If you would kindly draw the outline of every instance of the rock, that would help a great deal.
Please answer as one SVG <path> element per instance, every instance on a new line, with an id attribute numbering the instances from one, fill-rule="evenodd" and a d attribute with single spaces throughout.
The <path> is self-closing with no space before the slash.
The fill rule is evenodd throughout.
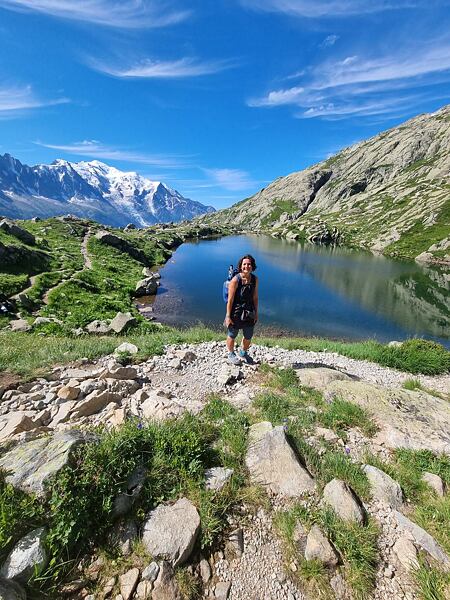
<path id="1" fill-rule="evenodd" d="M 14 320 L 10 321 L 10 327 L 12 331 L 21 332 L 26 332 L 31 330 L 32 328 L 30 324 L 24 319 L 16 319 L 18 320 Z"/>
<path id="2" fill-rule="evenodd" d="M 116 497 L 113 504 L 113 508 L 112 512 L 114 517 L 122 516 L 128 513 L 139 496 L 143 488 L 147 474 L 147 469 L 142 466 L 137 466 L 130 475 L 127 480 L 126 486 L 123 492 Z"/>
<path id="3" fill-rule="evenodd" d="M 361 525 L 364 523 L 366 515 L 364 510 L 359 500 L 356 495 L 346 483 L 338 479 L 334 479 L 325 486 L 323 492 L 323 500 L 333 509 L 337 516 L 346 521 L 350 521 L 355 522 Z"/>
<path id="4" fill-rule="evenodd" d="M 207 560 L 203 558 L 200 562 L 199 565 L 200 574 L 203 584 L 205 585 L 208 583 L 211 578 L 211 569 L 209 564 Z"/>
<path id="5" fill-rule="evenodd" d="M 229 534 L 227 543 L 226 548 L 231 555 L 232 558 L 241 557 L 244 551 L 244 536 L 242 528 L 237 528 Z"/>
<path id="6" fill-rule="evenodd" d="M 173 369 L 178 370 L 182 369 L 182 363 L 180 359 L 176 357 L 170 361 L 168 366 Z"/>
<path id="7" fill-rule="evenodd" d="M 152 600 L 184 600 L 176 581 L 173 569 L 167 561 L 161 561 L 159 573 L 154 585 L 152 593 Z"/>
<path id="8" fill-rule="evenodd" d="M 222 489 L 231 478 L 233 474 L 234 470 L 232 469 L 221 467 L 216 467 L 205 470 L 205 485 L 206 489 L 214 490 L 218 490 Z"/>
<path id="9" fill-rule="evenodd" d="M 317 524 L 314 524 L 308 534 L 305 551 L 305 556 L 306 560 L 311 560 L 316 559 L 328 567 L 336 567 L 339 561 L 337 552 Z"/>
<path id="10" fill-rule="evenodd" d="M 0 600 L 26 600 L 26 595 L 25 591 L 17 582 L 7 579 L 0 578 Z"/>
<path id="11" fill-rule="evenodd" d="M 414 570 L 419 566 L 417 558 L 417 550 L 415 546 L 411 540 L 404 536 L 402 536 L 397 539 L 392 548 L 392 549 L 398 560 L 407 572 Z"/>
<path id="12" fill-rule="evenodd" d="M 393 515 L 397 522 L 399 528 L 404 531 L 409 532 L 413 537 L 415 544 L 419 546 L 438 562 L 445 572 L 450 572 L 450 559 L 442 548 L 432 536 L 397 510 L 393 510 Z"/>
<path id="13" fill-rule="evenodd" d="M 302 467 L 287 440 L 282 426 L 273 427 L 270 422 L 262 422 L 251 426 L 249 430 L 249 445 L 245 461 L 247 467 L 250 473 L 251 480 L 268 488 L 272 493 L 287 497 L 299 497 L 305 492 L 314 490 L 315 486 L 313 479 L 307 471 Z"/>
<path id="14" fill-rule="evenodd" d="M 152 583 L 155 581 L 158 575 L 160 568 L 157 562 L 153 561 L 147 567 L 146 566 L 142 572 L 141 576 L 143 580 L 147 580 Z"/>
<path id="15" fill-rule="evenodd" d="M 19 433 L 33 430 L 37 428 L 38 426 L 28 415 L 21 411 L 9 413 L 0 418 L 0 441 L 6 440 Z"/>
<path id="16" fill-rule="evenodd" d="M 111 577 L 106 583 L 103 588 L 103 597 L 105 598 L 109 596 L 112 592 L 116 583 L 116 577 Z"/>
<path id="17" fill-rule="evenodd" d="M 316 367 L 314 368 L 306 368 L 296 369 L 295 372 L 300 384 L 307 387 L 311 387 L 319 390 L 324 391 L 328 385 L 330 383 L 334 381 L 351 381 L 352 379 L 349 375 L 335 369 L 323 367 Z"/>
<path id="18" fill-rule="evenodd" d="M 110 328 L 108 324 L 104 321 L 96 320 L 94 320 L 86 326 L 86 331 L 90 334 L 95 334 L 104 335 L 109 333 L 110 332 Z"/>
<path id="19" fill-rule="evenodd" d="M 22 538 L 14 547 L 8 556 L 0 571 L 0 575 L 8 579 L 13 579 L 25 583 L 35 574 L 40 574 L 47 565 L 48 561 L 48 556 L 43 543 L 46 533 L 45 528 L 39 528 L 34 530 Z"/>
<path id="20" fill-rule="evenodd" d="M 186 561 L 191 553 L 200 529 L 200 518 L 196 508 L 187 498 L 182 498 L 172 505 L 160 505 L 150 512 L 143 528 L 142 540 L 149 553 L 155 557 L 164 557 L 175 567 Z"/>
<path id="21" fill-rule="evenodd" d="M 45 324 L 54 323 L 61 325 L 63 325 L 62 321 L 56 318 L 38 317 L 34 320 L 33 325 L 33 327 Z"/>
<path id="22" fill-rule="evenodd" d="M 331 429 L 319 427 L 316 427 L 315 432 L 315 434 L 319 437 L 324 439 L 325 441 L 333 443 L 338 441 L 340 439 L 338 435 L 333 431 Z"/>
<path id="23" fill-rule="evenodd" d="M 126 330 L 137 322 L 135 318 L 128 312 L 126 313 L 118 312 L 111 322 L 109 326 L 114 332 L 119 333 Z"/>
<path id="24" fill-rule="evenodd" d="M 175 352 L 176 356 L 182 361 L 185 362 L 194 362 L 197 358 L 196 354 L 193 352 L 189 350 L 179 350 Z"/>
<path id="25" fill-rule="evenodd" d="M 138 351 L 138 347 L 133 344 L 126 342 L 125 342 L 121 344 L 114 350 L 114 355 L 117 355 L 121 353 L 136 354 Z"/>
<path id="26" fill-rule="evenodd" d="M 414 391 L 366 383 L 361 381 L 334 381 L 327 386 L 326 391 L 334 396 L 356 404 L 367 410 L 378 424 L 380 430 L 374 439 L 374 443 L 383 444 L 389 448 L 407 448 L 415 450 L 428 449 L 435 453 L 441 453 L 450 454 L 450 414 L 447 401 L 421 391 Z"/>
<path id="27" fill-rule="evenodd" d="M 157 281 L 152 277 L 147 277 L 137 282 L 135 290 L 135 296 L 138 297 L 156 294 L 158 288 Z"/>
<path id="28" fill-rule="evenodd" d="M 149 397 L 141 406 L 142 414 L 144 418 L 158 421 L 162 421 L 171 418 L 175 418 L 181 415 L 186 409 L 174 400 L 167 397 L 164 392 L 152 390 L 149 395 Z"/>
<path id="29" fill-rule="evenodd" d="M 29 232 L 23 228 L 17 225 L 13 222 L 7 219 L 2 219 L 0 222 L 0 229 L 22 241 L 23 242 L 28 245 L 35 245 L 36 241 L 35 237 Z"/>
<path id="30" fill-rule="evenodd" d="M 66 401 L 58 407 L 58 411 L 49 424 L 52 428 L 56 428 L 60 423 L 64 423 L 68 421 L 74 408 L 78 403 L 75 401 Z"/>
<path id="31" fill-rule="evenodd" d="M 370 483 L 371 491 L 373 497 L 384 502 L 393 508 L 399 509 L 403 503 L 403 496 L 401 488 L 398 482 L 394 480 L 387 474 L 381 470 L 371 465 L 366 465 L 362 468 Z"/>
<path id="32" fill-rule="evenodd" d="M 75 386 L 65 385 L 59 389 L 57 393 L 58 397 L 64 400 L 76 400 L 80 394 L 80 388 Z"/>
<path id="33" fill-rule="evenodd" d="M 116 235 L 104 230 L 98 232 L 95 236 L 101 243 L 112 246 L 122 252 L 128 254 L 139 262 L 145 264 L 147 260 L 145 253 L 135 247 L 127 241 Z"/>
<path id="34" fill-rule="evenodd" d="M 119 582 L 120 592 L 124 600 L 129 600 L 133 595 L 139 580 L 139 568 L 133 568 L 128 571 L 119 577 Z"/>
<path id="35" fill-rule="evenodd" d="M 150 600 L 151 598 L 151 593 L 153 586 L 152 582 L 146 581 L 140 581 L 136 589 L 135 596 L 136 599 L 141 600 Z"/>
<path id="36" fill-rule="evenodd" d="M 84 399 L 77 403 L 71 415 L 72 419 L 89 416 L 97 413 L 104 409 L 110 402 L 119 403 L 122 399 L 120 394 L 114 393 L 107 390 L 106 391 L 94 390 Z"/>
<path id="37" fill-rule="evenodd" d="M 439 497 L 444 497 L 444 484 L 442 479 L 438 475 L 428 472 L 423 472 L 422 480 L 434 490 Z"/>
<path id="38" fill-rule="evenodd" d="M 117 550 L 118 549 L 123 556 L 127 556 L 131 554 L 132 544 L 138 537 L 138 528 L 136 522 L 129 518 L 128 520 L 116 522 L 108 537 L 108 542 L 110 546 Z"/>
<path id="39" fill-rule="evenodd" d="M 389 348 L 390 347 L 395 347 L 397 348 L 402 346 L 402 342 L 394 340 L 392 340 L 387 344 Z"/>
<path id="40" fill-rule="evenodd" d="M 78 431 L 72 430 L 67 432 L 57 433 L 52 436 L 46 436 L 20 444 L 5 454 L 0 459 L 0 469 L 7 471 L 4 481 L 27 493 L 33 493 L 40 497 L 46 496 L 45 484 L 69 463 L 70 458 L 76 447 L 93 439 Z"/>
<path id="41" fill-rule="evenodd" d="M 228 581 L 224 582 L 221 581 L 216 584 L 214 592 L 214 597 L 218 599 L 219 600 L 226 600 L 228 597 L 231 586 L 231 582 Z"/>
<path id="42" fill-rule="evenodd" d="M 237 381 L 242 378 L 242 372 L 238 366 L 232 365 L 227 365 L 225 364 L 220 367 L 217 377 L 218 384 L 225 385 L 229 385 Z"/>

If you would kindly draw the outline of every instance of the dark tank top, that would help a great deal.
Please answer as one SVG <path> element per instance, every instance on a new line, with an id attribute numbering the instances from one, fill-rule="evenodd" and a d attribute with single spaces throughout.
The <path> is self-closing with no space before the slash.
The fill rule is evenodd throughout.
<path id="1" fill-rule="evenodd" d="M 231 313 L 231 317 L 235 326 L 240 326 L 241 324 L 250 325 L 254 322 L 252 321 L 242 321 L 241 317 L 243 310 L 254 311 L 254 306 L 253 297 L 256 284 L 256 278 L 252 273 L 249 284 L 243 284 L 240 274 L 236 274 L 238 284 L 233 301 Z"/>

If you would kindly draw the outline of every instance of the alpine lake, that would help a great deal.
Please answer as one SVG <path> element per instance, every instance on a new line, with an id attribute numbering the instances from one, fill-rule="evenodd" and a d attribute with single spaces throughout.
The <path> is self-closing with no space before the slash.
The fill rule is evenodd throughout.
<path id="1" fill-rule="evenodd" d="M 435 266 L 423 266 L 412 261 L 402 261 L 342 248 L 298 243 L 262 235 L 240 235 L 183 243 L 160 271 L 160 286 L 155 297 L 140 300 L 141 306 L 152 304 L 154 317 L 160 322 L 183 327 L 201 323 L 214 329 L 222 328 L 225 311 L 222 290 L 230 264 L 235 265 L 240 257 L 248 253 L 255 256 L 259 281 L 259 319 L 256 334 L 315 336 L 337 339 L 359 340 L 372 338 L 382 342 L 418 337 L 437 341 L 450 349 L 450 277 L 448 269 Z"/>

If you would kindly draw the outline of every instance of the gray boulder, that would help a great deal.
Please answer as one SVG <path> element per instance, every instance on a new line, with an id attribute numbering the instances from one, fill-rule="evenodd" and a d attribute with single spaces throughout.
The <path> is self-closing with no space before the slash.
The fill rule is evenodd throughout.
<path id="1" fill-rule="evenodd" d="M 31 245 L 35 245 L 36 243 L 35 237 L 29 232 L 23 228 L 18 226 L 13 222 L 6 219 L 0 220 L 0 229 L 13 236 L 20 240 L 26 244 Z"/>
<path id="2" fill-rule="evenodd" d="M 156 279 L 152 277 L 148 277 L 141 280 L 136 284 L 135 295 L 137 297 L 145 296 L 149 295 L 153 295 L 157 293 L 157 289 L 158 287 Z"/>
<path id="3" fill-rule="evenodd" d="M 140 250 L 127 241 L 112 233 L 103 230 L 98 232 L 95 236 L 102 244 L 108 245 L 113 247 L 124 253 L 125 253 L 136 259 L 139 263 L 140 262 L 144 264 L 147 263 L 147 259 L 145 253 Z"/>
<path id="4" fill-rule="evenodd" d="M 351 381 L 351 377 L 344 373 L 335 369 L 324 367 L 317 367 L 313 368 L 306 368 L 296 369 L 295 372 L 300 384 L 305 386 L 314 388 L 323 391 L 327 386 L 327 385 L 333 381 Z"/>
<path id="5" fill-rule="evenodd" d="M 12 580 L 8 579 L 0 578 L 0 600 L 26 600 L 26 594 L 23 588 L 16 582 Z"/>
<path id="6" fill-rule="evenodd" d="M 136 319 L 128 312 L 126 313 L 118 312 L 112 320 L 109 325 L 110 329 L 117 333 L 120 333 L 136 323 Z"/>
<path id="7" fill-rule="evenodd" d="M 249 445 L 245 461 L 247 467 L 250 473 L 251 480 L 268 488 L 272 493 L 286 497 L 297 497 L 306 492 L 314 490 L 315 486 L 313 478 L 299 462 L 293 450 L 287 440 L 282 426 L 273 427 L 270 422 L 261 422 L 251 426 L 249 430 Z"/>
<path id="8" fill-rule="evenodd" d="M 397 539 L 392 548 L 393 552 L 404 569 L 408 572 L 414 569 L 418 568 L 419 564 L 417 558 L 417 550 L 413 542 L 407 537 L 403 535 Z"/>
<path id="9" fill-rule="evenodd" d="M 19 444 L 0 458 L 0 469 L 6 471 L 5 481 L 14 487 L 29 493 L 33 493 L 43 498 L 46 494 L 45 484 L 69 463 L 72 454 L 76 447 L 93 439 L 88 437 L 80 431 L 72 430 L 49 436 L 45 436 Z"/>
<path id="10" fill-rule="evenodd" d="M 35 574 L 39 574 L 48 565 L 48 556 L 43 543 L 46 533 L 45 528 L 38 528 L 23 537 L 14 547 L 8 556 L 0 571 L 0 575 L 8 579 L 13 579 L 25 583 Z"/>
<path id="11" fill-rule="evenodd" d="M 346 483 L 338 479 L 334 479 L 325 486 L 323 493 L 323 499 L 334 511 L 340 518 L 346 521 L 355 522 L 362 525 L 365 521 L 366 515 L 365 511 L 356 495 Z"/>
<path id="12" fill-rule="evenodd" d="M 182 498 L 172 505 L 160 505 L 150 512 L 144 525 L 142 539 L 147 550 L 152 556 L 165 558 L 175 567 L 183 563 L 189 558 L 200 530 L 200 518 L 196 508 L 188 499 Z"/>
<path id="13" fill-rule="evenodd" d="M 222 489 L 231 478 L 233 474 L 233 469 L 221 467 L 216 467 L 205 470 L 205 485 L 206 489 L 213 490 L 218 490 Z"/>
<path id="14" fill-rule="evenodd" d="M 21 332 L 26 332 L 31 330 L 32 326 L 24 319 L 18 319 L 10 321 L 10 327 L 12 331 Z"/>
<path id="15" fill-rule="evenodd" d="M 305 554 L 306 561 L 307 560 L 317 559 L 327 567 L 333 567 L 337 566 L 339 559 L 337 552 L 317 524 L 314 524 L 308 534 L 306 543 Z"/>
<path id="16" fill-rule="evenodd" d="M 77 419 L 83 417 L 90 416 L 99 412 L 109 404 L 112 403 L 120 403 L 122 398 L 120 394 L 111 392 L 108 390 L 103 391 L 95 390 L 84 399 L 78 402 L 70 415 L 72 419 Z"/>
<path id="17" fill-rule="evenodd" d="M 0 418 L 0 441 L 6 440 L 19 433 L 36 429 L 38 425 L 29 415 L 22 411 L 18 411 L 16 412 L 11 412 L 5 415 Z"/>
<path id="18" fill-rule="evenodd" d="M 401 488 L 398 482 L 393 479 L 387 474 L 381 470 L 371 465 L 364 465 L 363 470 L 369 481 L 373 497 L 384 502 L 393 508 L 399 509 L 403 503 L 403 496 Z"/>
<path id="19" fill-rule="evenodd" d="M 121 353 L 135 354 L 139 351 L 138 347 L 133 344 L 126 342 L 125 342 L 121 344 L 114 350 L 114 355 L 118 355 Z"/>
<path id="20" fill-rule="evenodd" d="M 94 320 L 86 326 L 86 330 L 89 334 L 93 334 L 104 335 L 109 333 L 110 332 L 110 328 L 108 324 L 104 321 L 96 320 Z"/>
<path id="21" fill-rule="evenodd" d="M 439 497 L 444 497 L 444 484 L 442 479 L 438 475 L 428 472 L 424 472 L 422 477 L 423 481 L 433 489 Z"/>

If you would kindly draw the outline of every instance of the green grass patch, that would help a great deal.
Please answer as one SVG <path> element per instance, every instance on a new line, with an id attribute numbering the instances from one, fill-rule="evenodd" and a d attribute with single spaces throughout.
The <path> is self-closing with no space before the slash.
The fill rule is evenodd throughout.
<path id="1" fill-rule="evenodd" d="M 5 295 L 9 297 L 21 291 L 26 288 L 28 284 L 29 278 L 28 274 L 22 274 L 0 273 L 0 293 Z"/>
<path id="2" fill-rule="evenodd" d="M 324 407 L 323 411 L 318 414 L 318 419 L 324 426 L 332 429 L 342 435 L 348 428 L 358 427 L 367 436 L 371 437 L 376 433 L 377 428 L 374 422 L 368 415 L 367 411 L 355 404 L 338 398 Z"/>
<path id="3" fill-rule="evenodd" d="M 419 556 L 419 566 L 414 572 L 414 578 L 416 582 L 418 593 L 420 600 L 448 600 L 450 593 L 450 573 L 445 573 L 433 565 L 429 565 L 427 561 L 421 553 Z"/>
<path id="4" fill-rule="evenodd" d="M 285 200 L 275 199 L 272 204 L 273 208 L 271 212 L 261 220 L 261 227 L 266 227 L 279 219 L 283 213 L 291 214 L 299 211 L 299 207 L 297 203 L 291 200 Z"/>

